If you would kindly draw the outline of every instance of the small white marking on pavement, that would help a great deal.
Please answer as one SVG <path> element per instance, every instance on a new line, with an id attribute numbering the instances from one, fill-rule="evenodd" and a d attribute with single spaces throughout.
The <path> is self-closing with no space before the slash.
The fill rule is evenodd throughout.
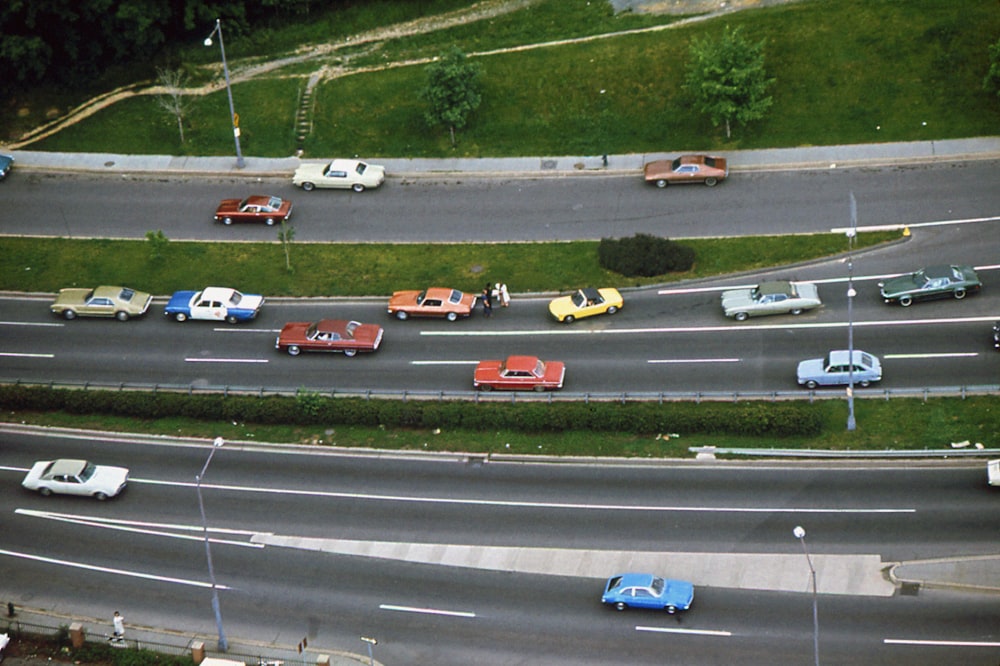
<path id="1" fill-rule="evenodd" d="M 885 354 L 884 359 L 918 359 L 941 358 L 956 358 L 977 357 L 979 354 L 975 352 L 954 352 L 950 353 L 945 352 L 941 353 L 921 353 L 899 354 Z"/>
<path id="2" fill-rule="evenodd" d="M 40 322 L 30 322 L 8 321 L 0 321 L 0 325 L 13 326 L 27 326 L 50 327 L 64 327 L 65 323 L 54 323 L 50 322 L 46 323 Z"/>
<path id="3" fill-rule="evenodd" d="M 959 641 L 937 640 L 899 639 L 895 639 L 885 638 L 882 643 L 889 645 L 911 645 L 930 646 L 953 647 L 1000 647 L 1000 642 L 978 641 Z"/>
<path id="4" fill-rule="evenodd" d="M 736 358 L 697 358 L 693 359 L 651 359 L 646 362 L 653 364 L 673 364 L 696 363 L 731 363 L 738 362 L 742 359 Z"/>
<path id="5" fill-rule="evenodd" d="M 424 608 L 392 605 L 388 604 L 380 604 L 379 608 L 383 610 L 388 610 L 415 613 L 437 615 L 456 617 L 475 618 L 476 614 L 471 612 L 442 610 L 438 609 Z"/>
<path id="6" fill-rule="evenodd" d="M 184 362 L 199 363 L 268 363 L 268 359 L 240 359 L 234 358 L 230 359 L 218 358 L 198 358 L 191 357 L 183 359 L 186 361 Z"/>
<path id="7" fill-rule="evenodd" d="M 732 635 L 732 632 L 720 630 L 704 630 L 694 629 L 672 628 L 645 626 L 638 625 L 634 628 L 639 631 L 680 634 L 706 635 L 727 637 Z"/>

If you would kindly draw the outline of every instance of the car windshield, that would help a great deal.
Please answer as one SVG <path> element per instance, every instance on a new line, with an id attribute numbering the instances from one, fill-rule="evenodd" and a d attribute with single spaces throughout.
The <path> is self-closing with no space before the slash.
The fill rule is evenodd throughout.
<path id="1" fill-rule="evenodd" d="M 239 292 L 234 290 L 229 300 L 232 305 L 238 305 L 242 299 L 243 295 Z"/>
<path id="2" fill-rule="evenodd" d="M 96 470 L 96 466 L 92 463 L 87 463 L 84 468 L 78 476 L 81 482 L 86 482 L 95 474 Z"/>
<path id="3" fill-rule="evenodd" d="M 457 290 L 452 290 L 449 298 L 449 302 L 453 304 L 457 304 L 461 302 L 463 295 L 461 291 Z"/>
<path id="4" fill-rule="evenodd" d="M 416 303 L 419 304 L 423 303 L 423 302 L 426 297 L 426 290 L 424 290 L 419 293 L 416 298 Z"/>
<path id="5" fill-rule="evenodd" d="M 280 208 L 283 202 L 281 198 L 273 196 L 269 200 L 268 205 L 272 210 L 276 210 Z"/>
<path id="6" fill-rule="evenodd" d="M 921 286 L 925 285 L 929 280 L 923 270 L 913 273 L 913 281 L 916 285 Z"/>
<path id="7" fill-rule="evenodd" d="M 119 299 L 124 302 L 130 302 L 135 294 L 135 290 L 128 288 L 123 288 L 119 295 Z"/>
<path id="8" fill-rule="evenodd" d="M 679 157 L 672 161 L 671 166 L 672 170 L 676 170 L 680 167 L 681 163 L 681 158 Z"/>
<path id="9" fill-rule="evenodd" d="M 665 582 L 663 578 L 658 577 L 654 577 L 651 584 L 652 589 L 657 596 L 662 596 L 665 586 Z"/>
<path id="10" fill-rule="evenodd" d="M 535 377 L 543 377 L 545 373 L 545 366 L 543 361 L 538 360 L 535 367 L 534 372 Z"/>

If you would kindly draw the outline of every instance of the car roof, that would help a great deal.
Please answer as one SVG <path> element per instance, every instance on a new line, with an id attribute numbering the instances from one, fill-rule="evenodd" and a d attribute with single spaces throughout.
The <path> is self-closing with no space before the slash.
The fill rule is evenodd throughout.
<path id="1" fill-rule="evenodd" d="M 87 466 L 87 461 L 76 459 L 60 459 L 53 462 L 48 473 L 55 475 L 78 475 Z"/>
<path id="2" fill-rule="evenodd" d="M 596 299 L 600 297 L 600 293 L 599 289 L 595 288 L 584 288 L 579 291 L 588 299 Z"/>
<path id="3" fill-rule="evenodd" d="M 351 170 L 358 165 L 361 161 L 350 159 L 338 158 L 331 161 L 330 166 L 335 170 Z"/>
<path id="4" fill-rule="evenodd" d="M 345 331 L 349 320 L 329 319 L 323 319 L 315 323 L 317 330 L 324 332 L 336 332 L 341 333 Z"/>
<path id="5" fill-rule="evenodd" d="M 760 283 L 757 288 L 758 293 L 766 295 L 775 294 L 782 294 L 793 295 L 795 291 L 791 283 L 787 281 L 771 281 Z"/>
<path id="6" fill-rule="evenodd" d="M 518 355 L 516 356 L 509 356 L 506 360 L 504 365 L 508 370 L 532 372 L 536 367 L 539 359 L 534 356 L 528 356 Z"/>
<path id="7" fill-rule="evenodd" d="M 838 364 L 846 364 L 850 358 L 848 350 L 834 350 L 830 352 L 829 357 L 831 363 Z M 855 361 L 860 361 L 863 355 L 871 356 L 874 362 L 877 362 L 876 357 L 864 351 L 855 349 L 853 352 Z"/>
<path id="8" fill-rule="evenodd" d="M 648 587 L 652 582 L 656 576 L 652 574 L 640 573 L 627 573 L 620 576 L 621 580 L 618 587 L 624 587 L 641 586 Z"/>

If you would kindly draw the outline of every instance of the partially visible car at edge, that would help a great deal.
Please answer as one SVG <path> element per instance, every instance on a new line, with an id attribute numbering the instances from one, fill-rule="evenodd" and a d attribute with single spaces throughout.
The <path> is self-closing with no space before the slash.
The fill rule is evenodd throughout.
<path id="1" fill-rule="evenodd" d="M 297 168 L 293 176 L 293 184 L 308 192 L 316 188 L 351 189 L 359 193 L 367 189 L 372 189 L 381 186 L 385 178 L 385 170 L 383 166 L 371 164 L 362 161 L 349 159 L 336 159 L 326 164 L 303 164 Z"/>
<path id="2" fill-rule="evenodd" d="M 422 290 L 407 290 L 394 292 L 390 298 L 387 309 L 388 313 L 400 320 L 405 320 L 411 317 L 439 317 L 454 321 L 461 317 L 468 317 L 476 305 L 477 296 L 450 288 L 433 287 Z"/>
<path id="3" fill-rule="evenodd" d="M 812 283 L 781 281 L 768 281 L 751 288 L 727 290 L 722 293 L 721 300 L 725 315 L 739 321 L 744 321 L 750 317 L 779 314 L 789 314 L 798 315 L 805 311 L 819 307 L 821 303 L 816 285 Z"/>
<path id="4" fill-rule="evenodd" d="M 797 383 L 813 390 L 819 386 L 854 384 L 861 387 L 866 387 L 882 379 L 882 369 L 880 361 L 876 356 L 860 350 L 853 350 L 853 377 L 852 372 L 851 353 L 847 350 L 833 350 L 824 358 L 804 360 L 797 365 Z"/>
<path id="5" fill-rule="evenodd" d="M 543 361 L 535 356 L 513 355 L 504 360 L 488 360 L 479 362 L 474 373 L 474 388 L 485 391 L 500 390 L 540 391 L 562 389 L 565 377 L 565 364 L 557 361 Z"/>
<path id="6" fill-rule="evenodd" d="M 14 155 L 0 154 L 0 180 L 4 180 L 9 173 L 15 161 Z"/>
<path id="7" fill-rule="evenodd" d="M 665 188 L 668 184 L 701 183 L 711 187 L 715 185 L 728 177 L 729 169 L 726 158 L 715 156 L 693 154 L 683 155 L 672 160 L 657 160 L 647 163 L 644 168 L 645 182 L 654 184 L 659 188 Z"/>
<path id="8" fill-rule="evenodd" d="M 46 496 L 53 494 L 63 494 L 93 497 L 101 501 L 116 496 L 127 486 L 129 470 L 123 467 L 96 465 L 86 460 L 74 459 L 59 459 L 55 460 L 35 462 L 22 482 L 23 487 Z"/>
<path id="9" fill-rule="evenodd" d="M 906 307 L 919 300 L 951 297 L 962 300 L 967 294 L 977 292 L 983 286 L 975 270 L 971 266 L 961 265 L 941 265 L 928 267 L 912 273 L 883 280 L 878 283 L 883 300 L 887 303 L 898 302 L 901 306 Z"/>
<path id="10" fill-rule="evenodd" d="M 688 610 L 693 602 L 694 586 L 691 582 L 664 578 L 653 574 L 641 573 L 626 573 L 613 576 L 607 580 L 601 599 L 602 603 L 613 607 L 620 611 L 630 608 L 648 608 L 665 610 L 669 613 Z"/>
<path id="11" fill-rule="evenodd" d="M 253 294 L 244 294 L 232 288 L 207 287 L 201 291 L 184 290 L 175 292 L 165 307 L 164 314 L 181 322 L 190 319 L 216 321 L 225 321 L 231 324 L 248 321 L 255 319 L 265 301 L 264 296 Z"/>
<path id="12" fill-rule="evenodd" d="M 152 300 L 151 294 L 120 286 L 100 286 L 93 289 L 81 288 L 69 288 L 60 290 L 55 300 L 50 307 L 51 312 L 68 320 L 72 320 L 79 316 L 106 317 L 113 317 L 121 321 L 146 314 Z"/>
<path id="13" fill-rule="evenodd" d="M 385 332 L 380 326 L 373 324 L 365 324 L 351 320 L 324 319 L 317 322 L 292 322 L 286 323 L 277 338 L 275 344 L 276 350 L 285 351 L 294 357 L 304 351 L 313 352 L 340 352 L 351 358 L 359 352 L 374 352 L 380 347 Z"/>
<path id="14" fill-rule="evenodd" d="M 993 338 L 993 345 L 996 350 L 1000 352 L 1000 320 L 994 323 L 992 332 Z"/>
<path id="15" fill-rule="evenodd" d="M 991 486 L 1000 486 L 1000 459 L 987 461 L 987 474 L 988 484 Z"/>
<path id="16" fill-rule="evenodd" d="M 575 320 L 602 314 L 616 314 L 623 306 L 623 298 L 616 288 L 582 288 L 571 294 L 553 299 L 549 305 L 549 312 L 558 322 L 571 323 Z"/>
<path id="17" fill-rule="evenodd" d="M 243 199 L 225 199 L 221 201 L 215 213 L 214 220 L 228 226 L 234 223 L 248 223 L 261 222 L 269 226 L 289 220 L 291 216 L 293 206 L 291 201 L 276 196 L 262 195 L 253 195 Z"/>

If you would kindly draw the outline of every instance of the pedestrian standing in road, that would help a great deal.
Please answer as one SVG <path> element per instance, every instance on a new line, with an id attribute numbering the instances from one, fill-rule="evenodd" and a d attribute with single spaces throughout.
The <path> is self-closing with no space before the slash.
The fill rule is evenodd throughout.
<path id="1" fill-rule="evenodd" d="M 488 284 L 484 289 L 481 296 L 484 312 L 484 317 L 488 318 L 492 316 L 492 311 L 491 290 Z"/>
<path id="2" fill-rule="evenodd" d="M 115 642 L 123 642 L 125 630 L 124 627 L 124 618 L 119 611 L 115 611 L 113 618 L 113 635 L 111 640 Z"/>
<path id="3" fill-rule="evenodd" d="M 500 283 L 498 282 L 493 285 L 491 292 L 491 304 L 496 305 L 500 305 Z"/>
<path id="4" fill-rule="evenodd" d="M 508 289 L 506 283 L 500 283 L 499 291 L 500 303 L 504 308 L 508 307 L 510 302 L 510 297 Z"/>

